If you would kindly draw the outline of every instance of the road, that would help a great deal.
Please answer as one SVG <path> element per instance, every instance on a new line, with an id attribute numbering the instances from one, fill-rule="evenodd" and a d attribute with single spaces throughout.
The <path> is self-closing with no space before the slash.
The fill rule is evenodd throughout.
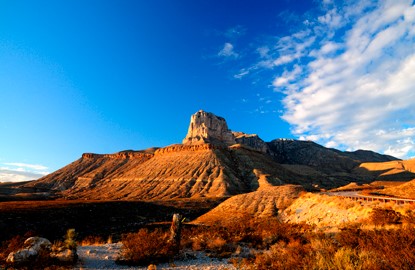
<path id="1" fill-rule="evenodd" d="M 393 197 L 380 196 L 368 195 L 364 195 L 360 194 L 356 191 L 342 191 L 340 192 L 326 192 L 325 194 L 329 195 L 330 196 L 337 196 L 344 197 L 355 200 L 373 201 L 390 202 L 394 202 L 400 204 L 411 203 L 415 203 L 415 200 L 411 199 L 405 199 Z"/>

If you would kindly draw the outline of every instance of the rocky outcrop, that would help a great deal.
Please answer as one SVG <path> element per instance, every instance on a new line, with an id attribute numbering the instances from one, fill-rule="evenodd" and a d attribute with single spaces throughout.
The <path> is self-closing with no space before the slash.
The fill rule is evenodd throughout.
<path id="1" fill-rule="evenodd" d="M 235 138 L 236 143 L 242 144 L 254 149 L 263 153 L 267 153 L 269 152 L 269 148 L 267 144 L 256 134 L 246 134 L 242 132 L 233 132 L 233 134 Z"/>
<path id="2" fill-rule="evenodd" d="M 102 154 L 88 153 L 84 153 L 82 156 L 82 158 L 90 159 L 97 158 L 106 157 L 104 158 L 121 159 L 125 159 L 129 158 L 134 159 L 148 159 L 152 157 L 154 155 L 153 154 L 138 152 L 132 152 L 134 151 L 129 152 L 125 151 L 127 152 L 120 152 L 112 154 Z"/>
<path id="3" fill-rule="evenodd" d="M 173 145 L 162 148 L 156 150 L 155 155 L 160 155 L 168 153 L 182 152 L 187 151 L 192 151 L 192 152 L 196 151 L 200 151 L 218 149 L 225 149 L 225 147 L 220 145 L 206 144 L 193 145 L 189 145 L 175 144 L 177 145 Z"/>
<path id="4" fill-rule="evenodd" d="M 234 136 L 230 130 L 229 130 L 225 119 L 221 117 L 215 115 L 211 113 L 201 110 L 191 116 L 191 117 L 187 135 L 183 141 L 183 144 L 187 145 L 202 144 L 206 143 L 215 144 L 220 144 L 231 145 L 236 143 Z"/>

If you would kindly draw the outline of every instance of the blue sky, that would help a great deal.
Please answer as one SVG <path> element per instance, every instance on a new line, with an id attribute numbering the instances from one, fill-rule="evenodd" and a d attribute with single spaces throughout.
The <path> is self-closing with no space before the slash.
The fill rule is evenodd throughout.
<path id="1" fill-rule="evenodd" d="M 225 118 L 231 130 L 257 134 L 266 141 L 278 138 L 310 139 L 326 146 L 345 150 L 368 149 L 404 158 L 415 157 L 415 9 L 413 1 L 400 0 L 380 1 L 247 1 L 194 1 L 190 0 L 120 1 L 89 0 L 53 1 L 0 0 L 0 181 L 18 181 L 38 178 L 79 158 L 83 152 L 110 153 L 128 149 L 136 150 L 179 143 L 186 134 L 190 115 L 202 108 Z"/>

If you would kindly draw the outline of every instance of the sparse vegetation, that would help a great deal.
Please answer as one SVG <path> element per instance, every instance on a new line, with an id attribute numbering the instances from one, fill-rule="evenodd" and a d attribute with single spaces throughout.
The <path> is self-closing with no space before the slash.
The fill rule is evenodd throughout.
<path id="1" fill-rule="evenodd" d="M 64 244 L 65 242 L 65 247 L 70 250 L 76 250 L 77 246 L 75 239 L 77 235 L 75 231 L 75 229 L 68 229 L 66 235 L 65 234 L 65 239 Z"/>
<path id="2" fill-rule="evenodd" d="M 184 229 L 181 248 L 207 252 L 209 256 L 221 258 L 230 258 L 229 261 L 239 268 L 252 269 L 412 269 L 415 264 L 415 227 L 399 225 L 401 227 L 392 229 L 379 226 L 373 229 L 364 229 L 358 225 L 348 226 L 336 233 L 326 233 L 316 232 L 314 227 L 304 224 L 294 224 L 282 223 L 276 219 L 258 220 L 247 219 L 243 222 L 229 224 L 225 227 L 219 226 L 201 226 Z M 153 263 L 162 258 L 166 260 L 171 259 L 166 242 L 166 232 L 161 230 L 140 230 L 137 234 L 127 234 L 123 239 L 124 249 L 124 255 L 130 254 L 128 258 L 131 262 L 144 264 Z"/>
<path id="3" fill-rule="evenodd" d="M 227 222 L 204 226 L 184 225 L 180 247 L 181 251 L 177 256 L 168 242 L 169 232 L 166 224 L 158 224 L 136 232 L 123 234 L 121 238 L 123 244 L 122 255 L 119 259 L 118 263 L 137 265 L 148 265 L 152 263 L 168 262 L 178 258 L 184 258 L 185 254 L 192 254 L 190 250 L 204 252 L 212 257 L 226 259 L 238 268 L 251 269 L 412 269 L 415 264 L 415 205 L 400 205 L 392 203 L 381 204 L 376 202 L 365 204 L 335 197 L 306 194 L 296 201 L 303 204 L 288 208 L 292 215 L 299 215 L 297 208 L 307 212 L 322 204 L 329 209 L 338 211 L 339 216 L 343 208 L 366 218 L 354 224 L 350 222 L 337 226 L 338 230 L 325 231 L 324 228 L 304 223 L 294 224 L 283 222 L 277 218 L 254 218 L 250 215 L 241 215 L 232 222 L 232 218 L 227 219 Z M 31 233 L 24 236 L 16 236 L 0 243 L 0 268 L 5 266 L 5 261 L 9 253 L 20 248 L 26 238 L 34 235 Z M 89 245 L 106 243 L 107 233 L 84 238 L 79 244 Z M 69 230 L 66 239 L 61 242 L 55 242 L 53 246 L 74 247 L 74 231 Z M 40 260 L 35 263 L 41 268 L 50 264 L 55 265 L 53 261 Z M 330 217 L 336 215 L 335 211 L 322 213 Z M 304 203 L 306 199 L 311 206 L 308 209 Z"/>
<path id="4" fill-rule="evenodd" d="M 390 209 L 374 208 L 371 213 L 370 219 L 373 224 L 378 226 L 381 225 L 396 224 L 400 224 L 402 221 L 402 216 L 400 213 Z"/>
<path id="5" fill-rule="evenodd" d="M 155 229 L 154 231 L 150 231 L 147 229 L 140 229 L 137 233 L 133 233 L 125 234 L 122 239 L 123 247 L 121 256 L 117 262 L 121 264 L 138 265 L 147 265 L 151 263 L 157 263 L 167 261 L 172 258 L 173 254 L 171 247 L 168 243 L 168 233 L 160 229 Z"/>

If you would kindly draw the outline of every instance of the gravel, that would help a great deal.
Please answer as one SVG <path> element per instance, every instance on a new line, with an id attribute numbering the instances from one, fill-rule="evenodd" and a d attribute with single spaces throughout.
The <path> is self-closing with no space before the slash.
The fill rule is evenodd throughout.
<path id="1" fill-rule="evenodd" d="M 144 270 L 148 267 L 133 267 L 118 265 L 115 263 L 115 259 L 119 256 L 122 244 L 120 243 L 116 243 L 114 244 L 110 244 L 87 246 L 79 246 L 77 251 L 79 257 L 79 261 L 73 269 L 87 269 L 91 270 L 96 269 L 96 270 L 107 269 L 127 269 Z M 181 261 L 177 260 L 172 263 L 161 264 L 157 265 L 157 270 L 161 269 L 182 270 L 194 270 L 198 269 L 205 270 L 230 270 L 237 269 L 226 261 L 207 257 L 203 252 L 192 252 L 192 259 Z"/>

